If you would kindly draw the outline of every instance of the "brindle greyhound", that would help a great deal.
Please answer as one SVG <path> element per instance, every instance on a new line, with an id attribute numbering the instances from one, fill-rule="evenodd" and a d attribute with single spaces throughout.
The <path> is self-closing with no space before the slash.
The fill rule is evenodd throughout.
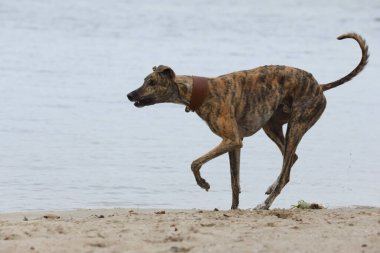
<path id="1" fill-rule="evenodd" d="M 142 86 L 127 95 L 128 99 L 134 102 L 135 107 L 142 107 L 158 103 L 169 102 L 187 105 L 186 110 L 195 111 L 208 125 L 213 132 L 222 138 L 221 143 L 209 152 L 194 161 L 191 165 L 197 184 L 207 191 L 211 187 L 200 175 L 201 166 L 210 160 L 225 153 L 229 153 L 232 190 L 232 209 L 237 209 L 239 202 L 240 184 L 239 180 L 240 168 L 240 153 L 243 138 L 252 135 L 262 128 L 268 136 L 279 148 L 283 156 L 283 163 L 281 172 L 277 179 L 266 191 L 268 196 L 264 202 L 255 208 L 260 209 L 268 209 L 284 187 L 289 182 L 290 170 L 297 159 L 296 148 L 304 134 L 308 131 L 320 117 L 326 107 L 326 100 L 323 92 L 327 90 L 338 86 L 350 80 L 363 70 L 369 59 L 368 47 L 362 37 L 354 33 L 348 33 L 338 37 L 339 40 L 349 38 L 356 40 L 362 51 L 362 58 L 357 67 L 348 75 L 336 81 L 326 84 L 319 84 L 310 73 L 296 68 L 285 66 L 264 66 L 249 70 L 239 71 L 213 78 L 207 78 L 187 76 L 176 76 L 173 70 L 169 67 L 161 65 L 153 68 L 153 72 L 146 77 Z M 282 127 L 287 123 L 287 128 L 285 138 Z"/>

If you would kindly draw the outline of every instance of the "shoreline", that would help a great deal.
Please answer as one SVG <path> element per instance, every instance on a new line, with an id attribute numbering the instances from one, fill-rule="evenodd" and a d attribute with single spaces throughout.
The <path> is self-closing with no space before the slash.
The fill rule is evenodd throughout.
<path id="1" fill-rule="evenodd" d="M 0 211 L 0 221 L 1 217 L 17 215 L 18 214 L 30 214 L 53 213 L 63 213 L 80 212 L 87 211 L 106 210 L 132 210 L 151 211 L 155 210 L 178 211 L 183 211 L 187 212 L 196 211 L 215 211 L 214 209 L 218 209 L 220 208 L 196 208 L 198 207 L 190 208 L 176 208 L 161 206 L 162 207 L 156 206 L 149 207 L 133 206 L 124 206 L 120 207 L 114 206 L 108 207 L 79 207 L 56 209 L 42 209 L 20 210 L 10 210 Z M 356 204 L 348 205 L 337 206 L 321 204 L 324 209 L 332 210 L 341 209 L 380 209 L 380 205 L 354 205 Z M 266 211 L 275 210 L 292 210 L 298 208 L 292 208 L 298 204 L 296 203 L 293 205 L 285 207 L 272 207 Z M 253 207 L 251 208 L 238 208 L 238 210 L 243 211 L 255 211 Z M 222 211 L 233 211 L 230 209 L 219 209 Z"/>
<path id="2" fill-rule="evenodd" d="M 157 208 L 151 209 L 127 208 L 97 209 L 80 209 L 68 211 L 0 213 L 0 252 L 135 252 L 288 252 L 292 251 L 305 252 L 376 252 L 380 247 L 380 207 L 345 207 L 341 208 L 312 210 L 308 209 L 274 209 L 265 211 L 247 210 L 225 210 L 215 211 L 194 209 L 186 210 L 164 209 Z"/>

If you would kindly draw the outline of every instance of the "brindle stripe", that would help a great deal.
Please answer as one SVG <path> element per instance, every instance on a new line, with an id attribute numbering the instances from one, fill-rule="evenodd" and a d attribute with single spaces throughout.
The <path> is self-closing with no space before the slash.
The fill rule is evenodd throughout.
<path id="1" fill-rule="evenodd" d="M 306 91 L 308 87 L 308 83 L 306 78 L 305 75 L 301 75 L 299 78 L 299 88 L 297 94 L 297 96 L 301 96 L 305 95 Z"/>

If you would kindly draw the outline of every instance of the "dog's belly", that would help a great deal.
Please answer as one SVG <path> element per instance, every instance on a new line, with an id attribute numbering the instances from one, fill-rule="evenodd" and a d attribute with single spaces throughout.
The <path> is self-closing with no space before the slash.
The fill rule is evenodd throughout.
<path id="1" fill-rule="evenodd" d="M 275 110 L 274 109 L 278 106 L 261 105 L 254 108 L 253 109 L 253 110 L 245 112 L 244 114 L 237 118 L 237 122 L 239 130 L 241 137 L 246 137 L 250 136 L 254 134 L 262 128 L 272 116 Z"/>
<path id="2" fill-rule="evenodd" d="M 242 137 L 246 137 L 250 136 L 254 134 L 258 131 L 264 126 L 266 121 L 265 121 L 261 119 L 248 119 L 250 120 L 240 121 L 238 123 L 239 132 L 241 136 Z"/>
<path id="3" fill-rule="evenodd" d="M 235 115 L 241 137 L 251 136 L 263 127 L 268 121 L 284 99 L 284 94 L 280 92 L 277 83 L 273 83 L 265 85 L 252 85 L 250 89 L 242 92 L 242 99 L 236 101 L 235 110 Z"/>

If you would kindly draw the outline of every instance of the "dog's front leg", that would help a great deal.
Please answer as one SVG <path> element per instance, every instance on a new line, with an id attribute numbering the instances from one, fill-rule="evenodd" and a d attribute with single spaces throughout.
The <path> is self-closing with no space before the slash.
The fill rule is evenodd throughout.
<path id="1" fill-rule="evenodd" d="M 192 163 L 191 168 L 194 174 L 196 181 L 199 186 L 207 191 L 209 190 L 210 186 L 201 176 L 200 173 L 200 169 L 202 165 L 210 160 L 227 152 L 228 152 L 232 151 L 236 149 L 240 149 L 242 147 L 242 143 L 240 139 L 236 137 L 236 140 L 226 139 L 225 137 L 219 145 L 210 151 L 208 153 L 197 159 Z"/>
<path id="2" fill-rule="evenodd" d="M 231 177 L 232 198 L 232 202 L 231 209 L 237 209 L 239 204 L 240 184 L 240 154 L 241 148 L 237 148 L 229 152 L 230 167 Z"/>

